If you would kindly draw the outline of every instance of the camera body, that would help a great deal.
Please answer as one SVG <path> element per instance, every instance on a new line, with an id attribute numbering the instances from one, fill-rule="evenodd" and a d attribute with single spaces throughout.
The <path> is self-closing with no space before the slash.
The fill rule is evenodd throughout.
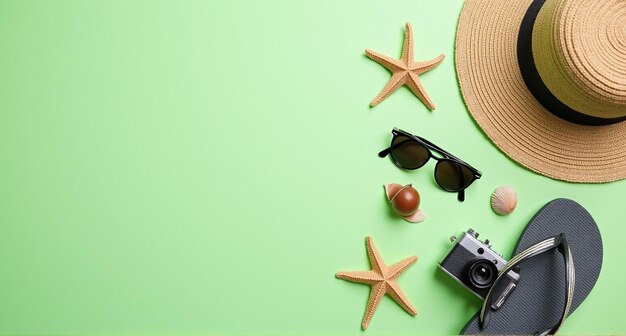
<path id="1" fill-rule="evenodd" d="M 491 288 L 498 275 L 499 271 L 506 265 L 507 261 L 499 254 L 491 249 L 491 244 L 488 240 L 482 241 L 478 240 L 479 234 L 472 229 L 467 230 L 469 231 L 463 233 L 460 238 L 451 237 L 451 240 L 454 244 L 449 252 L 439 264 L 439 267 L 453 278 L 480 298 L 484 299 Z M 494 293 L 500 303 L 496 309 L 506 300 L 516 286 L 519 279 L 519 268 L 508 272 L 502 282 Z"/>

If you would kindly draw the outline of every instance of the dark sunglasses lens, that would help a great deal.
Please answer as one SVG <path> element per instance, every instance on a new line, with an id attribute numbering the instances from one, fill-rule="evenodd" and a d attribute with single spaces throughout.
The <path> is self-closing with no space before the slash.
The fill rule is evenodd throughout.
<path id="1" fill-rule="evenodd" d="M 416 169 L 424 165 L 430 157 L 428 149 L 414 139 L 402 135 L 398 135 L 393 138 L 391 149 L 391 156 L 396 163 L 403 168 L 410 169 Z"/>
<path id="2" fill-rule="evenodd" d="M 435 178 L 437 182 L 444 190 L 451 191 L 459 191 L 466 188 L 474 180 L 474 174 L 467 166 L 447 159 L 439 161 L 435 168 Z"/>

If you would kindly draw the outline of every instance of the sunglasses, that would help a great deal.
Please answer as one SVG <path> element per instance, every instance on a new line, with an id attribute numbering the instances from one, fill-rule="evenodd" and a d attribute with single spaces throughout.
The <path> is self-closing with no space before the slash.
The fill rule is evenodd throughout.
<path id="1" fill-rule="evenodd" d="M 481 177 L 482 173 L 470 165 L 422 137 L 416 136 L 395 127 L 392 131 L 393 136 L 390 147 L 380 152 L 378 156 L 383 158 L 390 154 L 394 164 L 400 168 L 410 170 L 414 170 L 423 166 L 432 158 L 438 161 L 435 167 L 434 172 L 435 181 L 444 190 L 450 192 L 458 192 L 458 200 L 462 202 L 465 198 L 464 190 Z M 433 151 L 442 157 L 433 156 Z"/>

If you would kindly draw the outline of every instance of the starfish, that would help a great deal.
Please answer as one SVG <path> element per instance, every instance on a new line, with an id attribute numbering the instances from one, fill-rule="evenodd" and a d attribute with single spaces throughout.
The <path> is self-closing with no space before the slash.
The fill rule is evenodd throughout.
<path id="1" fill-rule="evenodd" d="M 336 274 L 337 278 L 353 282 L 371 285 L 371 291 L 361 325 L 362 329 L 366 329 L 378 305 L 385 294 L 387 294 L 400 306 L 411 315 L 415 316 L 417 312 L 402 291 L 397 282 L 397 277 L 417 261 L 418 257 L 412 256 L 404 259 L 391 266 L 387 266 L 382 259 L 373 242 L 372 238 L 368 236 L 366 239 L 366 245 L 368 256 L 372 269 L 368 271 L 340 272 Z"/>
<path id="2" fill-rule="evenodd" d="M 439 65 L 445 56 L 441 54 L 432 60 L 420 62 L 414 61 L 413 50 L 414 46 L 411 25 L 407 22 L 403 47 L 400 59 L 395 59 L 368 49 L 365 50 L 368 57 L 392 72 L 392 77 L 381 91 L 369 105 L 374 107 L 401 86 L 406 85 L 426 106 L 430 111 L 436 108 L 427 94 L 419 79 L 419 75 L 428 71 Z"/>

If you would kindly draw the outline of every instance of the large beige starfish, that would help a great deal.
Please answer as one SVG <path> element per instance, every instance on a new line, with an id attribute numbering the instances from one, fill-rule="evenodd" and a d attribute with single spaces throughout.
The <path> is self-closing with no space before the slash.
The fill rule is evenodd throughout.
<path id="1" fill-rule="evenodd" d="M 374 107 L 401 86 L 406 85 L 431 111 L 436 108 L 427 94 L 419 79 L 419 75 L 428 71 L 434 68 L 446 57 L 442 54 L 431 60 L 422 62 L 417 62 L 413 60 L 413 37 L 410 23 L 406 23 L 406 29 L 402 54 L 399 60 L 378 53 L 368 49 L 365 50 L 368 57 L 392 72 L 392 77 L 386 85 L 370 104 L 370 106 Z"/>
<path id="2" fill-rule="evenodd" d="M 396 278 L 409 267 L 417 261 L 418 257 L 412 256 L 404 259 L 391 266 L 387 266 L 382 259 L 373 242 L 372 238 L 368 236 L 366 240 L 366 244 L 368 256 L 372 269 L 368 271 L 342 272 L 337 273 L 336 277 L 344 280 L 371 285 L 371 291 L 361 325 L 362 329 L 366 329 L 375 311 L 383 296 L 387 294 L 406 311 L 413 316 L 417 314 L 416 310 L 411 304 L 398 285 Z"/>

